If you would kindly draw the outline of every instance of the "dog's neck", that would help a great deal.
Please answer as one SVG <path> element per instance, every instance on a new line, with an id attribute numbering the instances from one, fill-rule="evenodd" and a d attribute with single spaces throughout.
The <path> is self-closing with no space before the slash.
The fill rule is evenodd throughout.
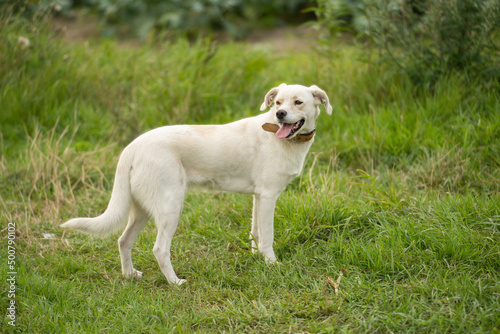
<path id="1" fill-rule="evenodd" d="M 303 134 L 299 134 L 292 138 L 287 140 L 291 142 L 307 142 L 311 140 L 314 136 L 315 134 L 315 130 L 314 128 L 311 132 Z M 262 125 L 263 129 L 268 132 L 276 133 L 280 127 L 276 124 L 272 123 L 266 123 Z"/>

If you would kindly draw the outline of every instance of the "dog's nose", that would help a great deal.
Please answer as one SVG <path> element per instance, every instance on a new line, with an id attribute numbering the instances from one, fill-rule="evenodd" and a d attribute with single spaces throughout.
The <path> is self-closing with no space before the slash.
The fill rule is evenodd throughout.
<path id="1" fill-rule="evenodd" d="M 284 110 L 281 109 L 276 112 L 276 116 L 279 120 L 283 120 L 286 116 L 287 114 L 288 113 Z"/>

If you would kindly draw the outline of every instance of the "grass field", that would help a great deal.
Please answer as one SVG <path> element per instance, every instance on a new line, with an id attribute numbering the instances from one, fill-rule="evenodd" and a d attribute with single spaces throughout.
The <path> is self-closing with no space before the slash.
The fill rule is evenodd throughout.
<path id="1" fill-rule="evenodd" d="M 2 333 L 204 333 L 208 332 L 245 333 L 500 333 L 500 88 L 498 83 L 472 82 L 460 74 L 451 74 L 431 88 L 416 88 L 390 68 L 377 65 L 366 52 L 348 44 L 326 55 L 310 48 L 276 52 L 272 46 L 237 43 L 219 44 L 206 40 L 196 42 L 152 40 L 145 45 L 130 47 L 105 39 L 73 44 L 55 37 L 43 27 L 14 19 L 10 25 L 0 21 L 0 199 L 2 231 L 1 269 L 4 283 L 8 276 L 8 222 L 15 222 L 16 299 L 9 297 L 9 285 L 2 284 Z M 135 266 L 145 274 L 141 281 L 122 279 L 116 236 L 100 239 L 63 231 L 57 226 L 72 217 L 98 215 L 105 209 L 110 195 L 115 166 L 121 149 L 137 135 L 160 125 L 186 123 L 224 123 L 256 114 L 266 92 L 281 82 L 317 85 L 327 92 L 334 108 L 332 117 L 321 114 L 317 128 L 317 136 L 302 173 L 278 199 L 275 221 L 275 249 L 281 264 L 267 266 L 261 257 L 251 253 L 248 243 L 251 215 L 251 197 L 237 194 L 189 194 L 173 245 L 173 264 L 179 277 L 189 281 L 180 287 L 167 284 L 152 253 L 155 231 L 153 221 L 139 237 L 132 252 Z M 16 327 L 8 326 L 7 309 L 11 300 L 16 301 Z M 26 48 L 18 40 L 21 35 L 31 40 Z"/>

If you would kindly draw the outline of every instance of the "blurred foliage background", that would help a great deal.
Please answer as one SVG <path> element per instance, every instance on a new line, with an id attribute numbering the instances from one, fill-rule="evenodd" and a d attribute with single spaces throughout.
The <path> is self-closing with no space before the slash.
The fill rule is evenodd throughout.
<path id="1" fill-rule="evenodd" d="M 378 50 L 379 61 L 389 63 L 394 69 L 406 73 L 416 85 L 432 87 L 438 78 L 454 71 L 464 71 L 473 79 L 499 80 L 500 71 L 500 1 L 496 0 L 279 0 L 275 1 L 263 0 L 50 0 L 25 0 L 12 2 L 1 2 L 3 7 L 10 7 L 14 13 L 34 17 L 48 14 L 69 18 L 79 15 L 91 15 L 98 18 L 102 35 L 110 37 L 117 36 L 134 36 L 144 41 L 162 33 L 169 36 L 182 35 L 192 39 L 201 36 L 216 36 L 237 40 L 245 39 L 252 29 L 269 29 L 291 25 L 306 24 L 316 29 L 324 47 L 328 49 L 338 37 L 347 35 L 362 45 Z"/>
<path id="2" fill-rule="evenodd" d="M 275 1 L 263 0 L 144 0 L 137 1 L 133 0 L 41 0 L 39 1 L 30 1 L 18 2 L 17 9 L 30 15 L 42 11 L 51 11 L 58 15 L 72 17 L 77 10 L 98 15 L 105 28 L 104 34 L 110 36 L 120 33 L 130 33 L 143 39 L 147 38 L 149 34 L 166 29 L 184 33 L 190 36 L 195 36 L 201 33 L 220 32 L 225 32 L 235 39 L 244 38 L 249 30 L 256 27 L 272 28 L 292 23 L 300 23 L 315 17 L 309 9 L 314 3 L 308 0 L 279 0 Z"/>

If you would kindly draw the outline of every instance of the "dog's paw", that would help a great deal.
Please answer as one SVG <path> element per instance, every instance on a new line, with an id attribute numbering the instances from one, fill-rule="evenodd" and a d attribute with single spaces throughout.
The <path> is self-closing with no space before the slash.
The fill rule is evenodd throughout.
<path id="1" fill-rule="evenodd" d="M 136 280 L 140 280 L 142 278 L 143 274 L 142 272 L 135 269 L 133 271 L 133 278 Z"/>
<path id="2" fill-rule="evenodd" d="M 175 278 L 177 279 L 175 279 L 170 283 L 172 283 L 179 286 L 187 282 L 187 280 L 183 279 Z"/>
<path id="3" fill-rule="evenodd" d="M 123 276 L 128 279 L 132 278 L 136 280 L 140 280 L 142 278 L 143 274 L 142 272 L 137 270 L 133 268 L 132 268 L 128 270 L 123 272 Z"/>
<path id="4" fill-rule="evenodd" d="M 280 263 L 277 260 L 275 255 L 273 254 L 265 255 L 264 253 L 265 262 L 269 264 Z"/>

